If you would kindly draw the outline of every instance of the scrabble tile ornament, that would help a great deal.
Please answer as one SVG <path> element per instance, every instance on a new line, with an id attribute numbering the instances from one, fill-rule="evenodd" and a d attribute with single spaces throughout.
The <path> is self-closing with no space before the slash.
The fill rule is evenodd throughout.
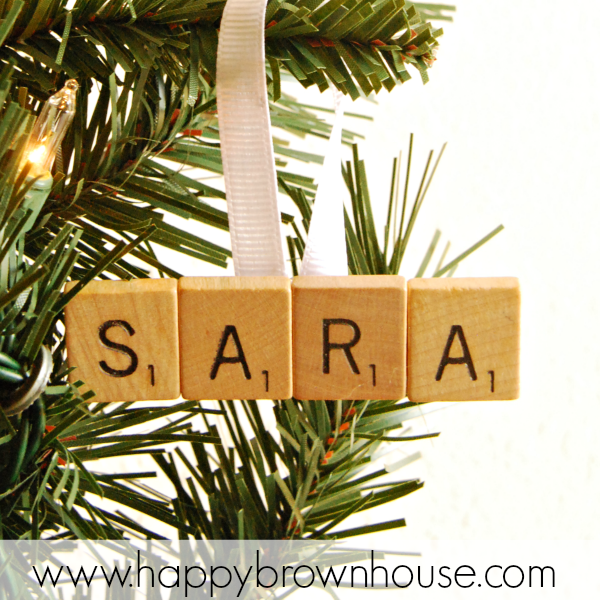
<path id="1" fill-rule="evenodd" d="M 408 282 L 408 398 L 415 402 L 479 400 L 507 400 L 519 398 L 520 291 L 517 278 L 434 278 L 430 279 L 414 279 Z"/>
<path id="2" fill-rule="evenodd" d="M 92 281 L 70 301 L 65 310 L 66 343 L 69 365 L 77 367 L 70 375 L 70 381 L 82 380 L 96 392 L 95 402 L 122 402 L 138 400 L 165 400 L 178 398 L 180 394 L 179 369 L 177 281 L 172 279 L 140 279 L 129 281 Z M 74 284 L 67 284 L 68 291 Z"/>
<path id="3" fill-rule="evenodd" d="M 403 277 L 391 275 L 343 277 L 296 277 L 293 282 L 293 332 L 294 396 L 301 400 L 354 399 L 397 399 L 406 396 L 406 284 Z"/>
<path id="4" fill-rule="evenodd" d="M 191 277 L 179 279 L 180 342 L 182 395 L 187 399 L 273 399 L 290 398 L 292 391 L 291 329 L 292 325 L 290 280 L 285 277 Z"/>
<path id="5" fill-rule="evenodd" d="M 188 277 L 177 280 L 93 281 L 66 308 L 66 336 L 69 365 L 78 367 L 70 377 L 86 381 L 101 401 L 166 400 L 182 395 L 186 399 L 285 399 L 293 396 L 301 400 L 379 400 L 408 398 L 414 402 L 517 399 L 519 394 L 520 292 L 517 278 L 441 278 L 405 280 L 397 275 L 338 277 L 297 277 L 291 282 L 285 277 Z"/>

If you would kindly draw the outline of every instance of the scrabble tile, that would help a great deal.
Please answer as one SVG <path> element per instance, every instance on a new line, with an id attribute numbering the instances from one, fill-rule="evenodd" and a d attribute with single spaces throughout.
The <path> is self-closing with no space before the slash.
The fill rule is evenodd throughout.
<path id="1" fill-rule="evenodd" d="M 179 359 L 176 279 L 141 279 L 129 281 L 92 281 L 68 304 L 65 311 L 66 325 L 66 342 L 69 365 L 78 367 L 70 376 L 71 381 L 82 380 L 97 393 L 94 401 L 109 402 L 174 399 L 179 397 Z"/>
<path id="2" fill-rule="evenodd" d="M 434 278 L 430 279 L 413 279 L 408 282 L 408 398 L 415 402 L 477 400 L 505 400 L 519 398 L 520 294 L 518 278 Z"/>
<path id="3" fill-rule="evenodd" d="M 350 399 L 398 399 L 404 397 L 406 380 L 406 285 L 403 276 L 382 276 L 316 277 L 295 277 L 292 284 L 293 306 L 294 397 L 305 400 Z"/>
<path id="4" fill-rule="evenodd" d="M 283 277 L 196 277 L 179 279 L 180 343 L 182 395 L 187 399 L 285 399 L 292 396 L 291 338 L 291 295 L 289 278 Z"/>

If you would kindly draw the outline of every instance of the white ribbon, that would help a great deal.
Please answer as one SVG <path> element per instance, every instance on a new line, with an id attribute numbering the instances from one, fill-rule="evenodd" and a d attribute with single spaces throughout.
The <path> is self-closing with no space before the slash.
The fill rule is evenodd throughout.
<path id="1" fill-rule="evenodd" d="M 235 274 L 239 276 L 267 276 L 286 275 L 280 228 L 280 213 L 277 201 L 277 185 L 265 74 L 264 23 L 267 0 L 228 0 L 222 16 L 217 57 L 217 98 L 221 146 Z"/>
<path id="2" fill-rule="evenodd" d="M 341 192 L 345 188 L 341 170 L 342 124 L 344 95 L 332 87 L 335 106 L 335 117 L 314 203 L 308 238 L 299 275 L 306 276 L 339 276 L 348 275 L 343 199 Z"/>
<path id="3" fill-rule="evenodd" d="M 222 17 L 217 57 L 217 101 L 222 155 L 234 267 L 236 276 L 256 276 L 285 275 L 285 264 L 282 247 L 280 217 L 277 199 L 277 185 L 265 73 L 264 23 L 267 0 L 228 0 Z M 334 89 L 335 119 L 314 204 L 307 244 L 301 268 L 301 275 L 348 275 L 343 208 L 341 191 L 344 187 L 341 171 L 341 144 L 343 105 L 343 95 Z"/>

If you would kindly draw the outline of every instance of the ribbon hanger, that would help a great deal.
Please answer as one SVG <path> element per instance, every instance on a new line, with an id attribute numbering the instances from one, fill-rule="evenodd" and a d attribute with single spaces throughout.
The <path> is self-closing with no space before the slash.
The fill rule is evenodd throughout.
<path id="1" fill-rule="evenodd" d="M 267 0 L 228 0 L 222 17 L 217 56 L 217 99 L 221 145 L 234 268 L 236 276 L 255 276 L 286 275 L 282 243 L 280 213 L 277 198 L 277 184 L 265 71 L 264 23 Z M 315 200 L 307 244 L 301 270 L 301 275 L 348 275 L 342 197 L 343 181 L 341 175 L 341 143 L 343 104 L 343 95 L 335 90 L 336 116 Z"/>

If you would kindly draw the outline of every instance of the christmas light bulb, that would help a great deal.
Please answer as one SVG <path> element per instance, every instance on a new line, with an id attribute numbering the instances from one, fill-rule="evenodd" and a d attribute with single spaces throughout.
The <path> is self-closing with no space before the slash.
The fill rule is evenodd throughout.
<path id="1" fill-rule="evenodd" d="M 29 179 L 36 179 L 25 195 L 22 208 L 30 211 L 30 215 L 24 227 L 25 232 L 30 231 L 38 217 L 52 189 L 53 179 L 50 170 L 57 152 L 75 113 L 76 95 L 79 86 L 76 80 L 68 80 L 61 90 L 48 99 L 35 123 L 28 148 L 25 153 L 22 166 L 29 162 Z"/>
<path id="2" fill-rule="evenodd" d="M 79 86 L 76 80 L 70 78 L 61 90 L 48 99 L 35 123 L 30 142 L 30 149 L 27 154 L 27 159 L 36 166 L 36 171 L 41 172 L 50 170 L 58 149 L 75 114 L 76 100 L 76 93 Z"/>
<path id="3" fill-rule="evenodd" d="M 34 163 L 32 164 L 39 165 L 46 157 L 46 146 L 43 144 L 36 146 L 29 154 L 27 158 L 28 158 L 29 162 Z"/>

